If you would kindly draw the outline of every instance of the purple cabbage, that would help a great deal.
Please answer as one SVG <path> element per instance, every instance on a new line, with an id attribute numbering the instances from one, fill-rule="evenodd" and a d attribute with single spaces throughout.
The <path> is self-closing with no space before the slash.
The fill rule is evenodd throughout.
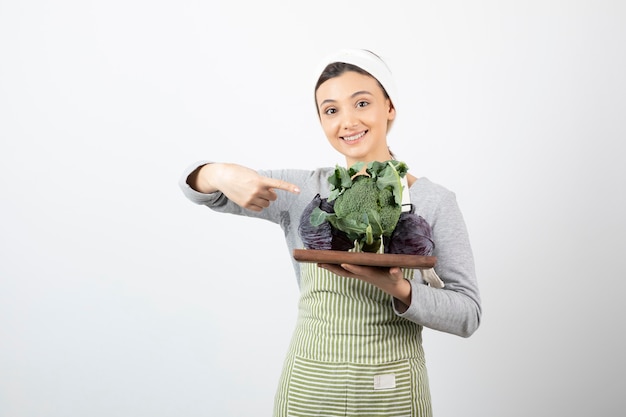
<path id="1" fill-rule="evenodd" d="M 384 240 L 384 248 L 385 253 L 396 254 L 406 254 L 428 256 L 432 254 L 435 245 L 432 236 L 432 231 L 430 226 L 423 217 L 415 214 L 413 205 L 411 205 L 411 210 L 407 212 L 402 212 L 398 222 L 393 232 L 390 237 Z"/>
<path id="2" fill-rule="evenodd" d="M 346 251 L 354 247 L 354 243 L 348 238 L 346 233 L 332 227 L 328 220 L 317 226 L 311 225 L 311 215 L 314 209 L 318 208 L 327 213 L 334 213 L 334 202 L 329 202 L 327 198 L 321 198 L 318 193 L 309 204 L 305 208 L 301 216 L 298 231 L 301 238 L 306 249 L 325 250 L 341 250 Z"/>

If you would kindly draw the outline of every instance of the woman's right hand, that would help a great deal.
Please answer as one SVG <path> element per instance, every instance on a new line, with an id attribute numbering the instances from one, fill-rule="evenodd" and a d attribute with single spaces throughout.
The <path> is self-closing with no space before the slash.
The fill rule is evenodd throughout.
<path id="1" fill-rule="evenodd" d="M 283 190 L 294 193 L 300 193 L 299 188 L 295 185 L 282 180 L 262 176 L 252 169 L 240 165 L 229 163 L 209 163 L 199 168 L 189 176 L 188 183 L 194 190 L 204 193 L 209 193 L 219 191 L 235 203 L 244 208 L 258 212 L 269 206 L 271 202 L 277 199 L 276 189 Z"/>

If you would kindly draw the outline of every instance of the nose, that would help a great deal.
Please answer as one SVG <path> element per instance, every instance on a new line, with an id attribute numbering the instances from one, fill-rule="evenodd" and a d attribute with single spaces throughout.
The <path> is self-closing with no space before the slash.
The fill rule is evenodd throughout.
<path id="1" fill-rule="evenodd" d="M 345 130 L 351 129 L 358 125 L 358 119 L 353 111 L 344 111 L 343 114 L 342 124 L 342 128 Z"/>

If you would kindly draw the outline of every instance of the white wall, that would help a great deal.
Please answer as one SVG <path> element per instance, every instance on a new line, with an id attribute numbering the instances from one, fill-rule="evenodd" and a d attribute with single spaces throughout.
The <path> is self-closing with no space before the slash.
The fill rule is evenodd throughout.
<path id="1" fill-rule="evenodd" d="M 313 68 L 324 54 L 343 46 L 372 48 L 386 59 L 400 84 L 399 117 L 390 138 L 392 149 L 418 174 L 455 190 L 471 233 L 484 303 L 483 326 L 469 340 L 425 330 L 425 342 L 436 416 L 604 416 L 626 407 L 620 381 L 625 371 L 623 331 L 625 174 L 623 156 L 626 79 L 626 8 L 622 1 L 405 1 L 229 2 L 118 0 L 100 1 L 0 1 L 0 417 L 269 416 L 277 380 L 296 315 L 297 289 L 280 229 L 269 223 L 215 214 L 184 199 L 176 183 L 184 167 L 198 159 L 228 160 L 259 168 L 320 166 L 343 161 L 327 144 L 315 116 L 312 101 Z"/>

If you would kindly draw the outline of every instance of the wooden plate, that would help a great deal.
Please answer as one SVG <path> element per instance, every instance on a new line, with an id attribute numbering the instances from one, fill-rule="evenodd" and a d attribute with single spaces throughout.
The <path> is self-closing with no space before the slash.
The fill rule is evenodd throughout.
<path id="1" fill-rule="evenodd" d="M 361 252 L 353 252 L 329 250 L 295 249 L 293 252 L 294 259 L 300 262 L 339 264 L 344 263 L 357 265 L 387 267 L 399 267 L 419 269 L 426 269 L 434 267 L 436 261 L 436 257 L 432 256 L 408 255 L 404 254 L 384 254 Z"/>

